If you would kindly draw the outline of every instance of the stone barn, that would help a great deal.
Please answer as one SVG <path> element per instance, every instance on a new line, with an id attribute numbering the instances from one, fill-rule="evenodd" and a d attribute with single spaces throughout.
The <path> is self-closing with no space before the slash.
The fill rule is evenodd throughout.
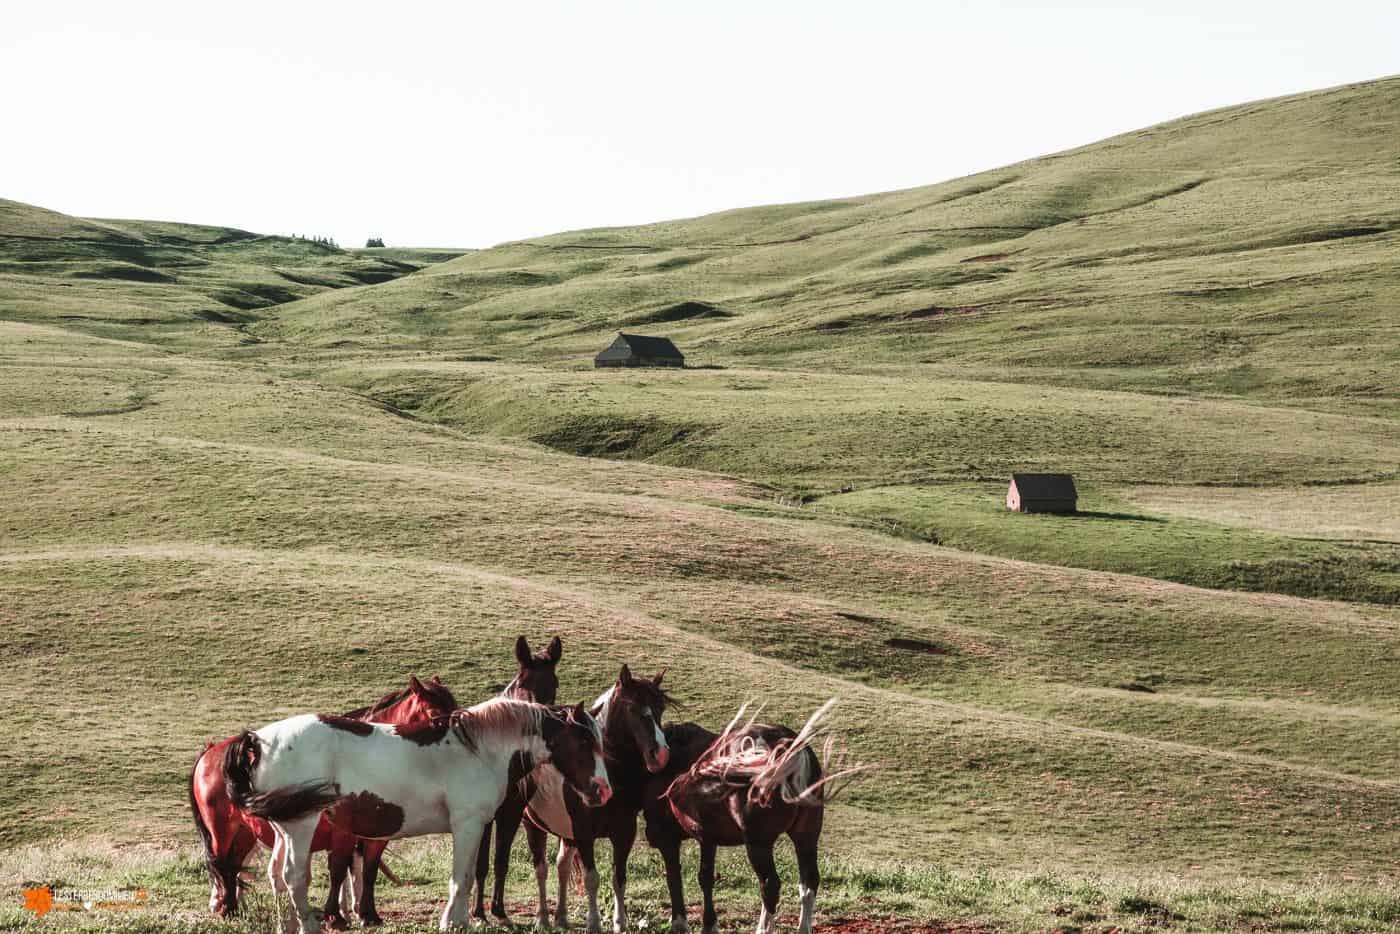
<path id="1" fill-rule="evenodd" d="M 671 340 L 665 338 L 619 333 L 617 338 L 595 357 L 595 367 L 636 367 L 641 366 L 664 367 L 684 367 L 684 357 Z"/>
<path id="2" fill-rule="evenodd" d="M 1006 496 L 1006 505 L 1008 509 L 1021 512 L 1058 513 L 1075 513 L 1077 508 L 1077 493 L 1072 475 L 1060 473 L 1013 473 Z"/>

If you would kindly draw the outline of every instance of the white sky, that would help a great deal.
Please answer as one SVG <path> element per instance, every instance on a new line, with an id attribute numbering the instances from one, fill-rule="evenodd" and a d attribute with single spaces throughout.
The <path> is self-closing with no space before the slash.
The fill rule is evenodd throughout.
<path id="1" fill-rule="evenodd" d="M 0 195 L 74 214 L 205 222 L 271 233 L 330 234 L 347 246 L 379 234 L 391 245 L 478 246 L 573 228 L 646 222 L 748 205 L 851 195 L 935 183 L 1204 109 L 1400 72 L 1400 2 L 1259 2 L 1043 3 L 985 0 L 975 3 L 849 2 L 500 2 L 493 3 L 119 2 L 104 2 L 7 3 L 0 11 Z"/>

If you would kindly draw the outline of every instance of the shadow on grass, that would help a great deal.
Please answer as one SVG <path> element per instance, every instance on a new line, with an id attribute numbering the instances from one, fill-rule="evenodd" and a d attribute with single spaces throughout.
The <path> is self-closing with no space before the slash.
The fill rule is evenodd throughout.
<path id="1" fill-rule="evenodd" d="M 1139 514 L 1085 510 L 1080 510 L 1073 513 L 1058 514 L 1068 518 L 1092 518 L 1112 520 L 1147 522 L 1154 523 L 1168 523 L 1168 519 L 1161 517 Z"/>

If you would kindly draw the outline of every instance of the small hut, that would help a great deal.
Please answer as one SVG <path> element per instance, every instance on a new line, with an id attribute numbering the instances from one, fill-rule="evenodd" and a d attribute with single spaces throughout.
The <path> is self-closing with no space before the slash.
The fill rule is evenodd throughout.
<path id="1" fill-rule="evenodd" d="M 617 338 L 595 357 L 595 367 L 636 367 L 641 366 L 664 367 L 684 367 L 684 357 L 671 340 L 665 338 L 619 333 Z"/>
<path id="2" fill-rule="evenodd" d="M 1030 513 L 1074 513 L 1077 508 L 1077 493 L 1072 475 L 1060 473 L 1014 473 L 1009 485 L 1006 498 L 1006 505 L 1009 510 Z"/>

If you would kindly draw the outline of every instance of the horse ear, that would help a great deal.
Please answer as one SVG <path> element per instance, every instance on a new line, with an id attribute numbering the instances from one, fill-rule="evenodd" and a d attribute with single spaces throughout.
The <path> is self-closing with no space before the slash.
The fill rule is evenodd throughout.
<path id="1" fill-rule="evenodd" d="M 662 668 L 652 679 L 652 684 L 658 686 L 661 684 L 662 680 L 668 669 Z"/>
<path id="2" fill-rule="evenodd" d="M 418 694 L 423 692 L 423 685 L 415 675 L 410 675 L 409 688 L 413 693 Z"/>
<path id="3" fill-rule="evenodd" d="M 559 636 L 555 635 L 552 639 L 547 648 L 547 655 L 551 662 L 557 664 L 562 655 L 562 642 Z"/>
<path id="4" fill-rule="evenodd" d="M 579 701 L 571 711 L 571 718 L 578 722 L 584 722 L 587 715 L 583 702 Z"/>
<path id="5" fill-rule="evenodd" d="M 624 686 L 631 683 L 633 679 L 628 665 L 624 663 L 621 668 L 618 679 L 619 684 L 624 685 Z"/>
<path id="6" fill-rule="evenodd" d="M 517 639 L 515 646 L 515 655 L 518 662 L 522 667 L 528 667 L 532 657 L 526 637 L 522 634 Z"/>

